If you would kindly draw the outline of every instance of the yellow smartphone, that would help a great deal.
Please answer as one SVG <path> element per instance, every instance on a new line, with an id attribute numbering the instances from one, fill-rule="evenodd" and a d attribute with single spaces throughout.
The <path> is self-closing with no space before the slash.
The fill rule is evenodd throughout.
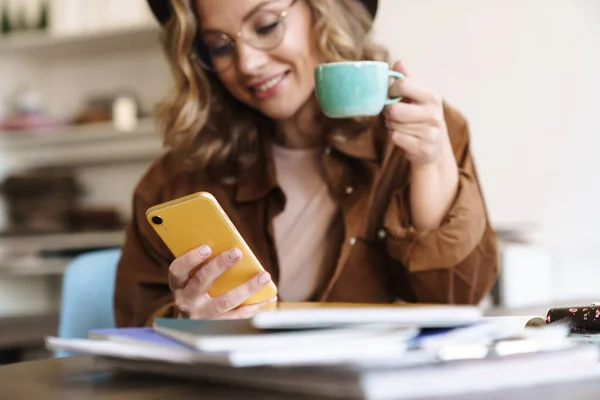
<path id="1" fill-rule="evenodd" d="M 150 207 L 145 214 L 148 221 L 176 258 L 188 252 L 203 245 L 211 246 L 212 253 L 209 259 L 198 268 L 232 247 L 238 247 L 242 252 L 242 257 L 240 261 L 215 280 L 207 293 L 212 297 L 216 297 L 242 284 L 264 270 L 262 266 L 231 221 L 212 194 L 205 192 L 199 192 Z M 249 298 L 242 305 L 249 305 L 269 300 L 277 295 L 277 288 L 272 281 Z"/>

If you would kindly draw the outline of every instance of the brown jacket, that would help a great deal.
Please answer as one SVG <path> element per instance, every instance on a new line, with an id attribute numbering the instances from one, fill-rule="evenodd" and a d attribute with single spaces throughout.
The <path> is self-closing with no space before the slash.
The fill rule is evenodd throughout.
<path id="1" fill-rule="evenodd" d="M 466 121 L 455 111 L 445 105 L 445 116 L 451 141 L 460 172 L 459 190 L 452 206 L 440 227 L 430 232 L 416 232 L 412 229 L 409 196 L 409 164 L 402 151 L 387 140 L 385 129 L 378 127 L 364 131 L 352 139 L 342 140 L 331 139 L 322 159 L 330 188 L 342 211 L 345 234 L 343 243 L 337 249 L 337 264 L 333 265 L 314 300 L 342 302 L 389 302 L 396 301 L 477 304 L 491 289 L 499 272 L 496 237 L 488 222 L 487 214 L 469 147 L 469 135 Z M 178 316 L 168 285 L 168 269 L 173 257 L 145 219 L 145 211 L 155 204 L 202 190 L 213 193 L 276 284 L 279 276 L 276 250 L 273 244 L 272 218 L 284 208 L 286 198 L 278 187 L 269 145 L 265 145 L 259 160 L 250 170 L 249 178 L 236 186 L 216 185 L 200 178 L 199 174 L 185 169 L 183 163 L 175 156 L 168 154 L 154 163 L 136 188 L 133 200 L 133 217 L 128 229 L 121 259 L 118 267 L 115 298 L 115 315 L 117 326 L 140 326 L 150 323 L 155 316 Z"/>

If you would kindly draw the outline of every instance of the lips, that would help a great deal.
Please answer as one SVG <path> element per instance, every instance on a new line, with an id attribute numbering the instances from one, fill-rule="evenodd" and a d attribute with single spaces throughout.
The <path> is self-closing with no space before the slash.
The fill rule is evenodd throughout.
<path id="1" fill-rule="evenodd" d="M 285 72 L 274 76 L 256 83 L 250 86 L 250 89 L 257 98 L 262 99 L 269 97 L 275 94 L 287 77 L 290 71 Z"/>

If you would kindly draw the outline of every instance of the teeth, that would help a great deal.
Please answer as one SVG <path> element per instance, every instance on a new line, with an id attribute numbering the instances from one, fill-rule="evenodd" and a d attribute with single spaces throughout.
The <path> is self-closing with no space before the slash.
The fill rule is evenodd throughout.
<path id="1" fill-rule="evenodd" d="M 259 91 L 265 91 L 271 88 L 281 81 L 283 77 L 283 75 L 279 75 L 279 76 L 273 78 L 268 81 L 262 85 L 256 86 L 256 90 Z"/>

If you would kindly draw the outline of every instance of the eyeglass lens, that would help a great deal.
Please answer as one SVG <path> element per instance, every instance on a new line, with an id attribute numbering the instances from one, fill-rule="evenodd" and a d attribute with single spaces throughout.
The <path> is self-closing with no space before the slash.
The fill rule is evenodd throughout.
<path id="1" fill-rule="evenodd" d="M 270 11 L 263 11 L 257 13 L 243 24 L 240 32 L 242 40 L 249 45 L 258 49 L 267 50 L 274 48 L 279 44 L 283 36 L 284 28 L 281 13 L 277 13 Z M 201 36 L 203 48 L 198 55 L 204 67 L 216 71 L 221 71 L 231 66 L 235 57 L 235 51 L 236 44 L 234 40 L 227 35 L 222 33 L 213 32 Z"/>

